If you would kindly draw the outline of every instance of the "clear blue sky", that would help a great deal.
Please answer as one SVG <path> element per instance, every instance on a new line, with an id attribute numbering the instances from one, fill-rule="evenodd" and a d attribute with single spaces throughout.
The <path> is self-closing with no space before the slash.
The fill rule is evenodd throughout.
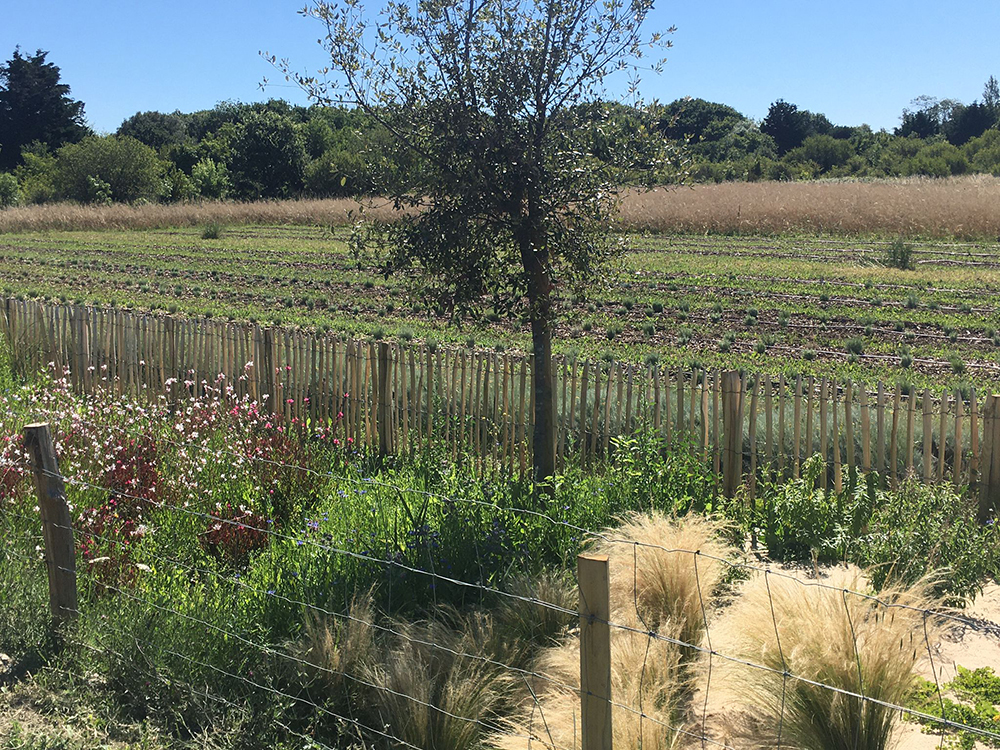
<path id="1" fill-rule="evenodd" d="M 665 101 L 689 95 L 726 103 L 759 120 L 773 100 L 782 98 L 804 108 L 825 113 L 834 123 L 892 128 L 897 125 L 902 108 L 920 94 L 970 101 L 980 97 L 988 75 L 1000 75 L 1000 4 L 994 0 L 909 0 L 773 1 L 719 0 L 715 2 L 658 3 L 648 28 L 678 27 L 663 76 L 646 76 L 642 88 L 643 98 Z M 18 43 L 25 52 L 47 49 L 76 98 L 84 100 L 89 123 L 99 131 L 114 131 L 123 119 L 140 110 L 194 111 L 228 99 L 246 101 L 275 97 L 306 104 L 305 98 L 295 87 L 271 86 L 262 93 L 257 86 L 266 76 L 279 85 L 285 82 L 258 54 L 262 49 L 290 59 L 296 69 L 316 71 L 325 61 L 317 42 L 321 26 L 296 14 L 305 0 L 187 0 L 159 1 L 5 0 L 0 17 L 0 58 L 7 60 Z"/>

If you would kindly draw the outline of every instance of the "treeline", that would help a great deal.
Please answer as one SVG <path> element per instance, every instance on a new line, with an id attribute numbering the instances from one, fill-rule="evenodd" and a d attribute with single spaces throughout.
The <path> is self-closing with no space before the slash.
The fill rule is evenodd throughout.
<path id="1" fill-rule="evenodd" d="M 378 192 L 394 181 L 406 181 L 421 168 L 419 158 L 405 151 L 376 119 L 357 110 L 318 106 L 304 107 L 277 100 L 251 104 L 224 102 L 209 110 L 187 113 L 139 112 L 123 122 L 114 134 L 95 134 L 85 124 L 82 103 L 70 99 L 68 87 L 59 82 L 59 69 L 40 51 L 29 57 L 17 51 L 0 71 L 0 206 L 66 201 L 94 204 L 189 201 L 203 199 L 243 200 L 354 196 Z M 688 98 L 642 110 L 612 103 L 588 105 L 573 118 L 587 130 L 581 159 L 602 160 L 619 151 L 613 147 L 617 139 L 666 138 L 682 158 L 671 160 L 658 176 L 663 182 L 675 180 L 681 171 L 695 181 L 792 180 L 838 177 L 875 178 L 914 175 L 938 177 L 978 172 L 1000 175 L 1000 88 L 992 76 L 984 88 L 982 100 L 968 104 L 920 96 L 904 111 L 895 132 L 833 124 L 826 116 L 778 99 L 759 123 L 726 105 Z"/>

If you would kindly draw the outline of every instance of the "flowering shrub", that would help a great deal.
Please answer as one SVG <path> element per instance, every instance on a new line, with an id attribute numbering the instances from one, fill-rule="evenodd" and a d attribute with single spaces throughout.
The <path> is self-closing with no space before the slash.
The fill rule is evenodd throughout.
<path id="1" fill-rule="evenodd" d="M 204 549 L 222 562 L 241 566 L 245 565 L 251 553 L 267 547 L 270 537 L 267 531 L 269 525 L 267 519 L 245 508 L 228 505 L 216 510 L 215 516 L 219 520 L 213 520 L 207 531 L 199 535 L 199 541 Z"/>
<path id="2" fill-rule="evenodd" d="M 240 386 L 221 376 L 211 383 L 201 383 L 203 394 L 171 401 L 175 383 L 167 382 L 164 395 L 139 403 L 116 393 L 116 384 L 104 377 L 102 387 L 83 399 L 73 393 L 70 376 L 50 365 L 48 381 L 6 391 L 0 398 L 0 500 L 18 504 L 31 502 L 26 468 L 4 466 L 9 461 L 23 462 L 20 432 L 26 422 L 44 419 L 51 423 L 61 471 L 67 479 L 67 492 L 76 520 L 76 537 L 85 574 L 108 586 L 128 585 L 144 557 L 143 546 L 164 524 L 175 526 L 167 534 L 191 533 L 193 545 L 178 542 L 172 547 L 156 541 L 150 550 L 168 550 L 171 557 L 190 557 L 197 549 L 229 564 L 244 565 L 252 551 L 267 547 L 269 536 L 257 528 L 297 528 L 305 514 L 322 499 L 331 467 L 345 462 L 352 444 L 342 438 L 340 417 L 332 423 L 308 424 L 296 420 L 289 426 L 273 421 L 250 396 L 239 394 Z M 193 376 L 183 382 L 189 394 L 195 391 Z"/>

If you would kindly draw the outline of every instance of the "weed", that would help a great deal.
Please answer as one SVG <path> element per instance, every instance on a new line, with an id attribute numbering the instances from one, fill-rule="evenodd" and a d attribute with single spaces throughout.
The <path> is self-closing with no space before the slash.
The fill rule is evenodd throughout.
<path id="1" fill-rule="evenodd" d="M 218 221 L 212 221 L 205 225 L 201 233 L 201 238 L 207 240 L 212 239 L 212 240 L 221 238 L 223 234 L 224 228 Z"/>
<path id="2" fill-rule="evenodd" d="M 865 347 L 865 340 L 860 337 L 852 337 L 845 342 L 845 348 L 848 353 L 858 355 L 863 354 Z"/>
<path id="3" fill-rule="evenodd" d="M 901 236 L 886 246 L 884 258 L 885 264 L 890 267 L 902 270 L 909 270 L 913 268 L 913 245 L 907 244 Z"/>

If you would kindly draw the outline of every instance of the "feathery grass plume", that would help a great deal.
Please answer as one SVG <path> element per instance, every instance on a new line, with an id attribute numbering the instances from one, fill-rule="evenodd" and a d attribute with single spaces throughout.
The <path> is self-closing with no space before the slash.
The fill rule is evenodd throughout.
<path id="1" fill-rule="evenodd" d="M 722 561 L 732 553 L 721 537 L 727 525 L 720 521 L 698 515 L 674 518 L 655 512 L 651 514 L 631 515 L 617 528 L 605 530 L 592 546 L 595 552 L 608 555 L 611 596 L 611 611 L 618 621 L 652 630 L 670 629 L 670 635 L 688 644 L 700 645 L 706 624 L 705 620 L 710 601 L 730 568 Z"/>
<path id="2" fill-rule="evenodd" d="M 902 705 L 914 684 L 918 665 L 927 652 L 924 627 L 932 637 L 935 621 L 921 612 L 933 605 L 926 580 L 911 587 L 886 587 L 879 594 L 879 602 L 861 594 L 868 587 L 859 570 L 839 569 L 830 573 L 822 587 L 780 576 L 760 574 L 747 583 L 726 615 L 713 625 L 712 638 L 715 651 L 768 667 L 773 672 L 715 659 L 709 695 L 724 726 L 722 739 L 748 748 L 775 741 L 780 727 L 782 746 L 804 750 L 883 750 L 890 746 L 899 711 L 789 677 L 783 678 L 782 672 L 890 704 Z"/>
<path id="3" fill-rule="evenodd" d="M 368 591 L 354 597 L 348 609 L 347 616 L 339 618 L 327 618 L 310 613 L 305 619 L 303 635 L 288 650 L 300 661 L 295 663 L 302 676 L 311 682 L 318 682 L 331 691 L 338 689 L 345 685 L 345 675 L 358 676 L 369 669 L 376 657 L 375 629 L 366 623 L 373 622 L 372 593 Z M 348 687 L 353 687 L 348 678 Z"/>
<path id="4" fill-rule="evenodd" d="M 578 595 L 575 585 L 563 571 L 546 571 L 535 577 L 522 576 L 514 579 L 507 587 L 508 592 L 522 598 L 504 597 L 495 611 L 497 631 L 505 633 L 511 643 L 516 644 L 516 653 L 497 654 L 500 659 L 515 666 L 524 667 L 537 647 L 552 645 L 571 626 L 576 623 L 576 618 L 544 605 L 550 604 L 563 609 L 577 611 Z M 538 604 L 526 599 L 532 599 L 546 604 Z"/>
<path id="5" fill-rule="evenodd" d="M 484 647 L 503 639 L 494 629 L 494 620 L 488 613 L 475 613 L 462 619 L 455 630 L 451 624 L 437 620 L 412 624 L 396 624 L 393 628 L 401 634 L 384 660 L 368 669 L 365 679 L 376 685 L 369 710 L 377 722 L 391 727 L 393 734 L 417 747 L 429 750 L 465 750 L 479 745 L 491 728 L 499 726 L 498 712 L 510 703 L 514 682 L 510 675 L 494 665 L 470 656 L 460 656 L 453 652 L 493 658 L 494 654 L 484 652 Z"/>
<path id="6" fill-rule="evenodd" d="M 609 557 L 612 622 L 654 631 L 665 637 L 701 646 L 712 595 L 722 582 L 727 566 L 713 557 L 726 558 L 732 551 L 721 541 L 722 523 L 696 515 L 679 519 L 657 513 L 631 516 L 619 527 L 604 531 L 592 549 Z M 643 632 L 611 628 L 612 700 L 613 747 L 623 749 L 668 750 L 682 745 L 686 709 L 691 695 L 692 665 L 699 652 L 662 639 L 651 638 Z M 492 736 L 490 743 L 499 748 L 580 748 L 580 662 L 578 637 L 574 636 L 540 654 L 536 669 L 550 680 L 539 679 L 534 687 L 537 699 L 509 724 L 509 734 Z M 657 545 L 651 548 L 627 542 Z"/>

